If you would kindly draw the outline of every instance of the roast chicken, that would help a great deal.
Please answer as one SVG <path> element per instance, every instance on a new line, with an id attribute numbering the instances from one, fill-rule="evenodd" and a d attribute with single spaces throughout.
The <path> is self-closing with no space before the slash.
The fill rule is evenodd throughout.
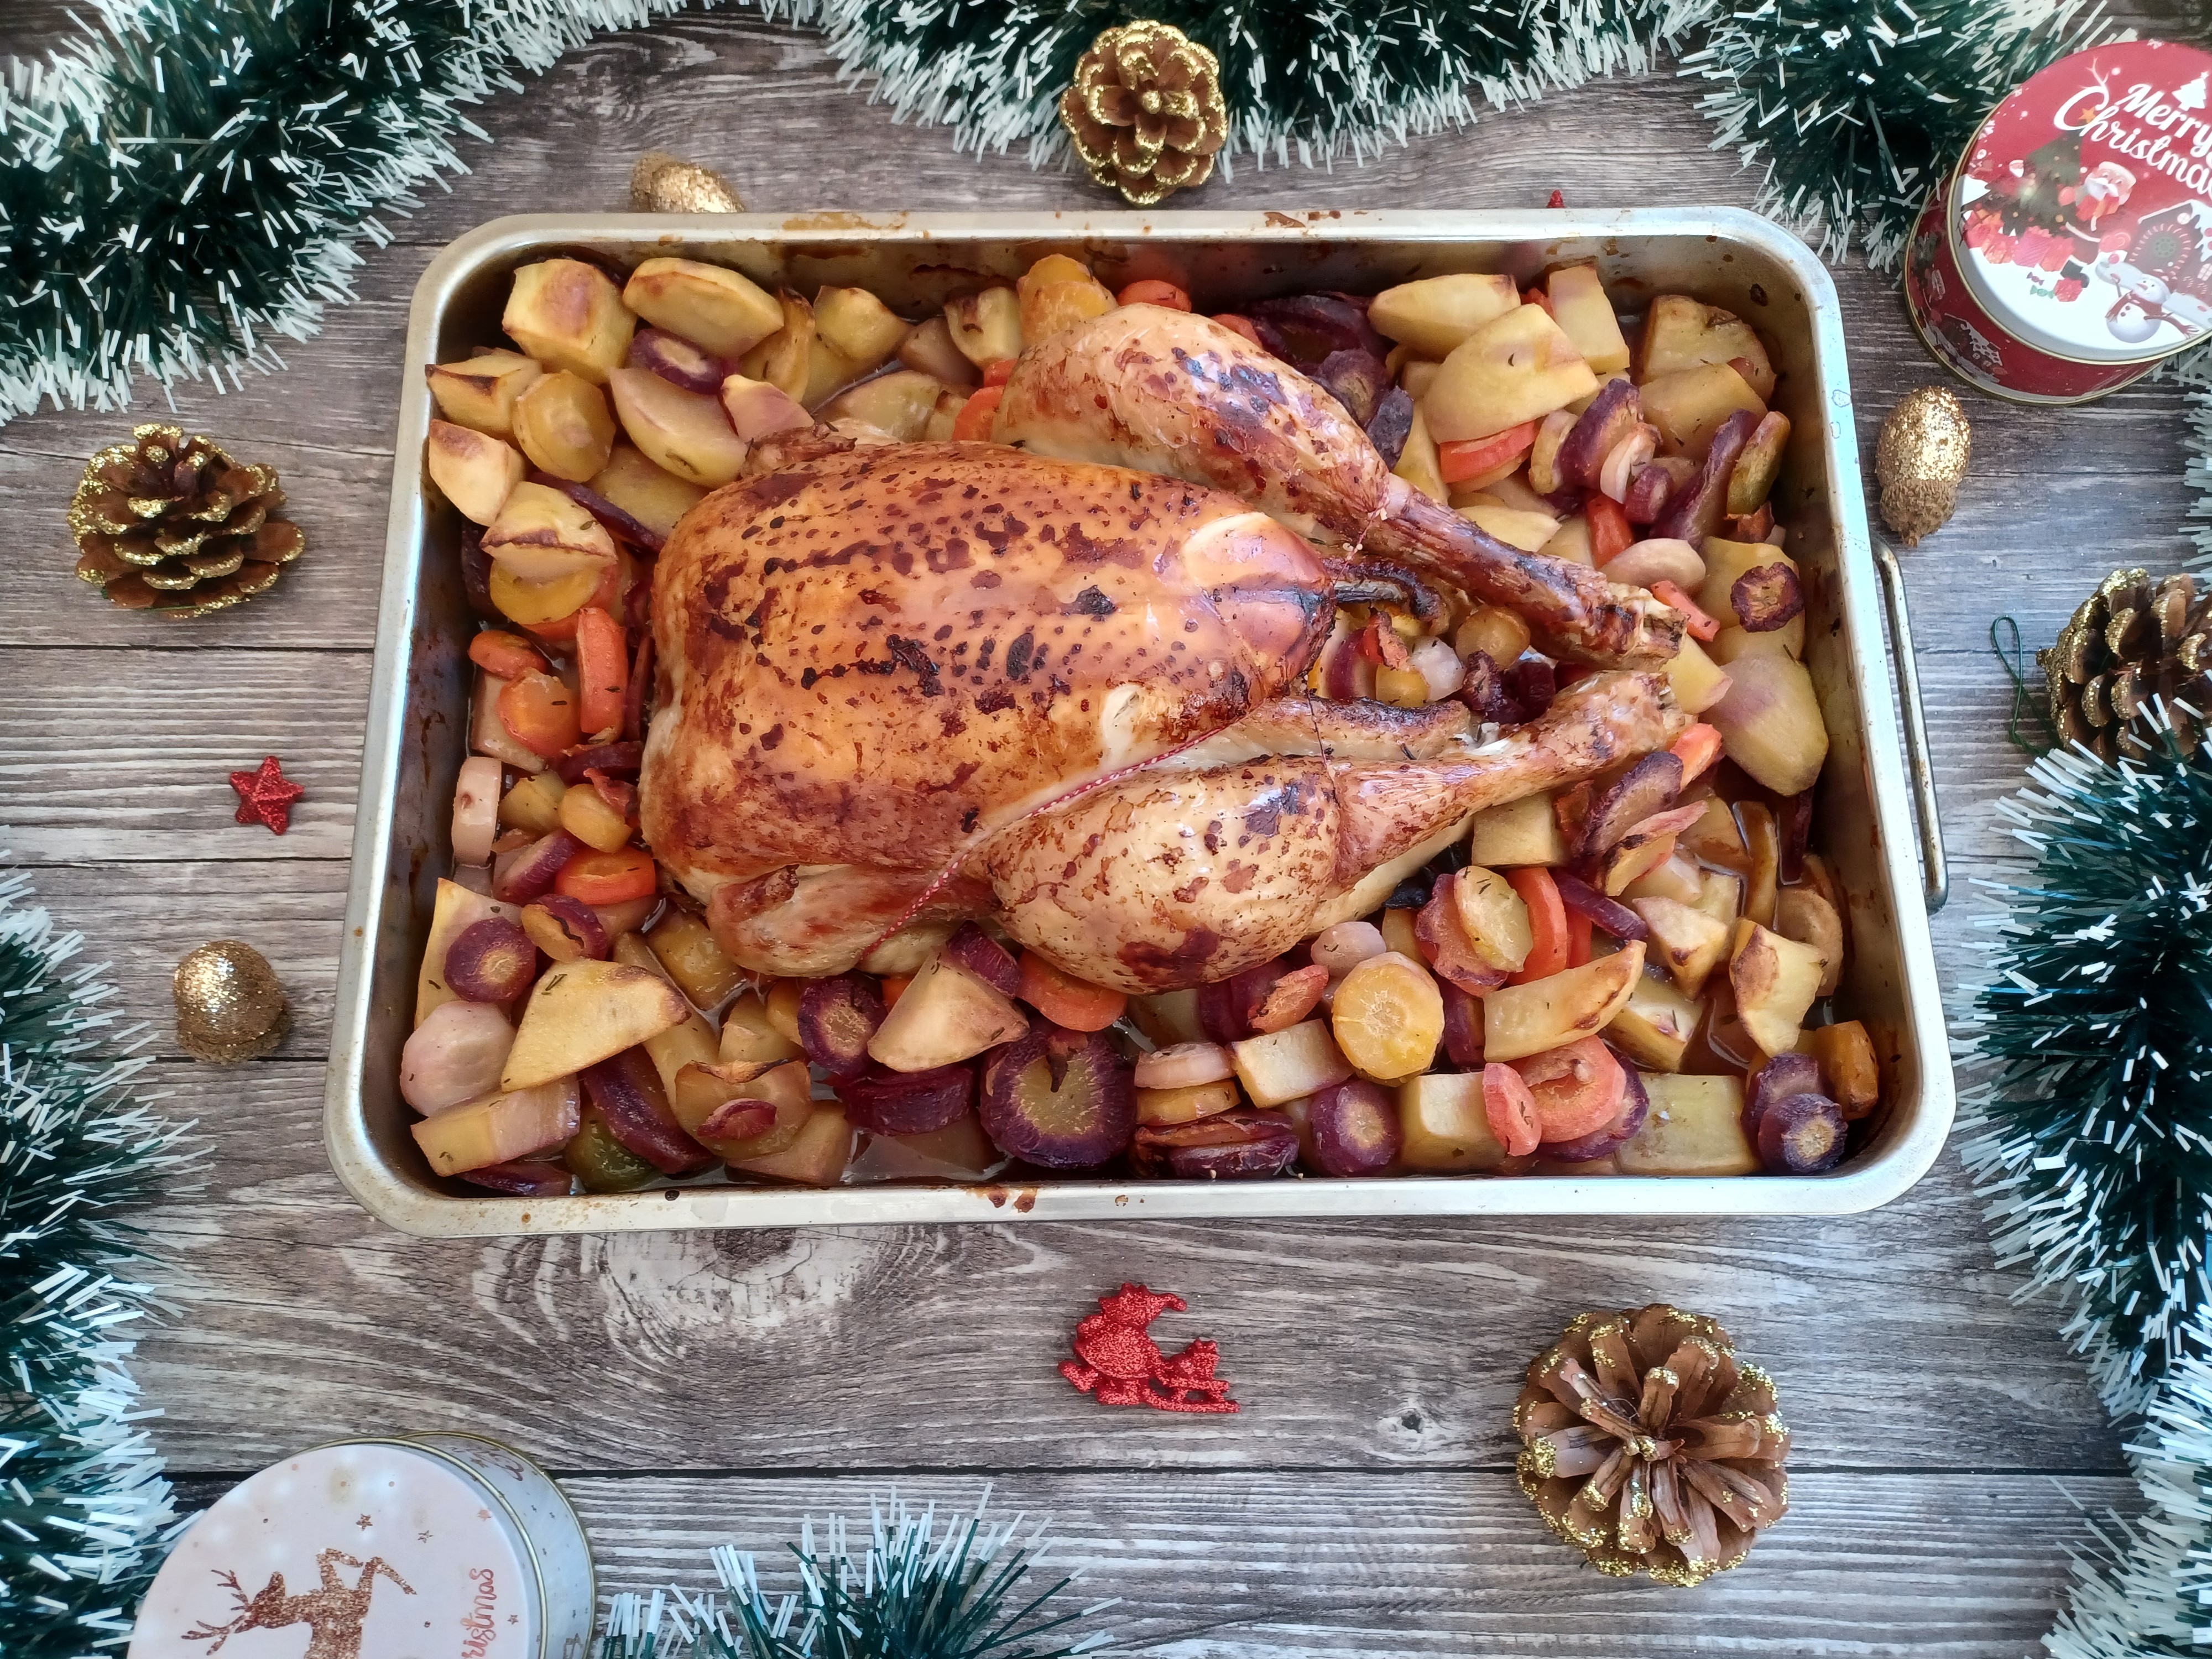
<path id="1" fill-rule="evenodd" d="M 715 492 L 684 517 L 656 566 L 653 610 L 659 687 L 641 786 L 641 826 L 659 859 L 702 902 L 722 949 L 755 973 L 813 976 L 863 965 L 894 972 L 960 918 L 988 918 L 1070 973 L 1103 985 L 1146 992 L 1212 981 L 1273 957 L 1328 922 L 1365 913 L 1482 807 L 1574 781 L 1671 741 L 1686 722 L 1657 675 L 1610 672 L 1580 680 L 1538 721 L 1478 747 L 1456 703 L 1411 711 L 1307 698 L 1305 679 L 1333 621 L 1340 575 L 1280 514 L 1199 482 L 989 445 L 916 443 L 794 456 Z M 1637 632 L 1611 636 L 1628 657 L 1657 635 L 1633 605 Z M 1465 564 L 1439 573 L 1477 584 Z"/>
<path id="2" fill-rule="evenodd" d="M 1313 542 L 1407 564 L 1484 601 L 1515 607 L 1554 653 L 1601 664 L 1656 666 L 1677 653 L 1686 619 L 1642 590 L 1612 582 L 1589 567 L 1510 547 L 1395 476 L 1342 405 L 1323 387 L 1229 329 L 1204 316 L 1150 305 L 1127 305 L 1025 349 L 1016 363 L 994 418 L 994 438 L 1044 455 L 1121 465 L 1209 485 L 1238 496 Z"/>

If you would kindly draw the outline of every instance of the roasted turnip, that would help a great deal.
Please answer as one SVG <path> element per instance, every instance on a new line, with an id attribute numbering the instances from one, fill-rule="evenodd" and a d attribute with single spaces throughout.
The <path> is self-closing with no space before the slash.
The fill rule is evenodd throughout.
<path id="1" fill-rule="evenodd" d="M 515 1033 L 499 1008 L 489 1003 L 455 1000 L 434 1006 L 409 1037 L 400 1055 L 399 1086 L 403 1098 L 418 1112 L 429 1115 L 499 1090 L 502 1066 L 512 1048 Z M 516 1156 L 515 1152 L 501 1152 L 497 1158 Z"/>

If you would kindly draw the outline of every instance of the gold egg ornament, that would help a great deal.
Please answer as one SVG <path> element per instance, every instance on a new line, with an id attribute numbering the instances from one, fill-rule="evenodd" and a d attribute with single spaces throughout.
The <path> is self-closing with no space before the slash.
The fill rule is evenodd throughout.
<path id="1" fill-rule="evenodd" d="M 1941 386 L 1926 386 L 1908 393 L 1883 422 L 1878 439 L 1875 465 L 1881 518 L 1907 546 L 1914 546 L 1948 521 L 1955 508 L 1958 487 L 1966 477 L 1971 459 L 1972 426 L 1964 407 L 1952 392 Z"/>
<path id="2" fill-rule="evenodd" d="M 719 173 L 656 149 L 641 155 L 634 167 L 630 182 L 630 208 L 636 211 L 681 213 L 737 213 L 745 210 L 738 194 Z"/>
<path id="3" fill-rule="evenodd" d="M 217 939 L 191 951 L 177 964 L 173 982 L 179 1042 L 189 1054 L 211 1064 L 228 1066 L 264 1056 L 279 1045 L 289 1028 L 289 1009 L 284 991 L 266 959 L 251 945 L 237 940 Z"/>

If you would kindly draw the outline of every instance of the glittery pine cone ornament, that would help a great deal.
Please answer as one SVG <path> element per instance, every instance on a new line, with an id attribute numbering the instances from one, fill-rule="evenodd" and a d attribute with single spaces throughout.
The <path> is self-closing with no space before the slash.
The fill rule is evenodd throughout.
<path id="1" fill-rule="evenodd" d="M 2212 710 L 2212 593 L 2190 574 L 2178 574 L 2154 582 L 2140 568 L 2111 573 L 2077 609 L 2051 647 L 2038 653 L 2038 664 L 2045 670 L 2049 714 L 2063 743 L 2083 743 L 2109 763 L 2124 752 L 2144 753 L 2149 749 L 2151 705 L 2159 701 L 2185 752 L 2194 754 Z"/>
<path id="2" fill-rule="evenodd" d="M 1599 1571 L 1621 1577 L 1644 1571 L 1661 1583 L 1688 1587 L 1740 1562 L 1760 1531 L 1786 1513 L 1788 1432 L 1778 1416 L 1771 1381 L 1758 1368 L 1736 1359 L 1728 1334 L 1711 1319 L 1656 1304 L 1637 1311 L 1583 1313 L 1567 1326 L 1558 1344 L 1530 1364 L 1514 1419 L 1525 1447 L 1516 1464 L 1521 1486 L 1553 1530 L 1580 1547 Z"/>
<path id="3" fill-rule="evenodd" d="M 1971 423 L 1963 405 L 1948 388 L 1930 385 L 1909 392 L 1882 422 L 1878 439 L 1875 469 L 1881 488 L 1880 509 L 1883 520 L 1907 546 L 1914 546 L 1948 521 L 1954 510 L 1958 488 L 1966 477 L 1971 458 Z"/>
<path id="4" fill-rule="evenodd" d="M 194 617 L 238 604 L 270 587 L 305 547 L 300 527 L 276 514 L 285 502 L 273 467 L 240 465 L 206 436 L 187 437 L 176 427 L 149 423 L 134 428 L 132 442 L 104 449 L 91 459 L 68 509 L 69 526 L 81 551 L 76 574 L 104 589 L 110 601 L 123 608 L 157 611 L 173 617 Z"/>
<path id="5" fill-rule="evenodd" d="M 1127 202 L 1140 208 L 1157 205 L 1174 191 L 1204 183 L 1228 134 L 1227 113 L 1215 55 L 1170 25 L 1142 20 L 1103 32 L 1078 63 L 1072 86 L 1062 96 L 1059 113 L 1079 155 L 1095 182 L 1118 190 Z"/>

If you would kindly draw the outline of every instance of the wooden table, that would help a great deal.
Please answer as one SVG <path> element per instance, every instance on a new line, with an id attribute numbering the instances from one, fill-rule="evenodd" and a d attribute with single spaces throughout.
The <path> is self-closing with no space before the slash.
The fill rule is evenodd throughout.
<path id="1" fill-rule="evenodd" d="M 476 223 L 512 211 L 618 208 L 635 155 L 657 145 L 720 167 L 757 208 L 1094 207 L 1085 180 L 964 155 L 838 85 L 815 34 L 732 12 L 605 39 L 474 115 L 498 138 L 356 273 L 358 294 L 277 377 L 176 392 L 181 417 L 278 466 L 310 552 L 277 592 L 244 609 L 176 626 L 110 608 L 73 576 L 62 509 L 87 453 L 159 412 L 39 414 L 0 434 L 0 497 L 15 529 L 10 602 L 0 609 L 0 839 L 160 1034 L 155 1082 L 213 1143 L 204 1183 L 148 1218 L 176 1315 L 143 1341 L 137 1366 L 172 1471 L 195 1503 L 278 1455 L 331 1436 L 463 1428 L 508 1438 L 556 1469 L 592 1527 L 605 1589 L 707 1582 L 711 1543 L 776 1553 L 805 1512 L 863 1514 L 876 1492 L 1045 1512 L 1126 1640 L 1158 1654 L 1685 1654 L 1699 1650 L 2010 1656 L 2034 1646 L 2092 1513 L 2130 1498 L 2118 1448 L 2047 1306 L 2015 1304 L 1954 1158 L 1890 1207 L 1844 1220 L 1019 1225 L 423 1243 L 395 1235 L 356 1208 L 325 1165 L 319 1119 L 409 292 L 436 248 Z M 2174 568 L 2184 554 L 2179 395 L 2160 384 L 2072 411 L 2033 411 L 1972 396 L 1976 470 L 1954 524 L 1907 558 L 1957 896 L 1936 928 L 1947 985 L 1971 976 L 1976 881 L 2015 866 L 1990 808 L 2021 779 L 1987 629 L 2004 612 L 2039 644 L 2112 565 Z M 1543 1532 L 1514 1486 L 1509 1410 L 1524 1361 L 1574 1311 L 1661 1299 L 1713 1312 L 1774 1372 L 1796 1438 L 1792 1513 L 1745 1568 L 1692 1594 L 1599 1578 Z M 1238 168 L 1194 204 L 1433 208 L 1656 200 L 1750 204 L 1753 186 L 1665 76 L 1599 85 L 1334 173 Z M 1125 1278 L 1187 1295 L 1172 1337 L 1215 1336 L 1244 1412 L 1229 1419 L 1104 1412 L 1054 1374 L 1075 1319 Z M 231 1072 L 173 1057 L 167 978 L 185 950 L 226 934 L 254 942 L 289 987 L 297 1024 L 276 1057 Z M 1908 388 L 1942 378 L 1919 349 L 1887 281 L 1840 269 L 1869 469 L 1876 422 Z M 271 752 L 308 791 L 283 839 L 234 823 L 226 774 Z M 61 29 L 59 0 L 37 0 L 0 26 L 0 49 L 42 50 Z"/>

